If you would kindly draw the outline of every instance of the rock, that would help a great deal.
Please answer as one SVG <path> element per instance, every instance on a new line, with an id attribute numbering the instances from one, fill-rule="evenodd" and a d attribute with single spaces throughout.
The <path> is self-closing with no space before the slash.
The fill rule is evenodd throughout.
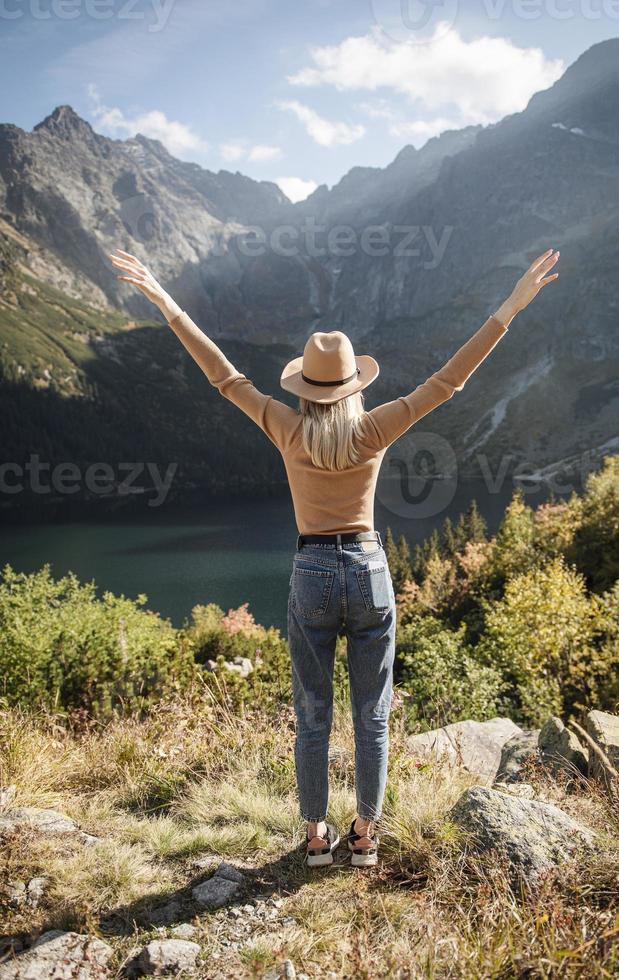
<path id="1" fill-rule="evenodd" d="M 297 980 L 297 974 L 293 962 L 289 959 L 281 962 L 272 968 L 264 975 L 263 980 L 280 980 L 280 978 L 285 978 L 285 980 Z"/>
<path id="2" fill-rule="evenodd" d="M 72 819 L 59 812 L 51 809 L 39 809 L 31 807 L 20 807 L 12 809 L 0 814 L 0 834 L 10 833 L 21 826 L 31 826 L 42 832 L 55 834 L 76 832 L 78 828 Z"/>
<path id="3" fill-rule="evenodd" d="M 254 668 L 252 662 L 249 658 L 239 656 L 235 656 L 232 661 L 225 661 L 225 667 L 229 670 L 239 673 L 241 677 L 246 678 L 253 672 Z"/>
<path id="4" fill-rule="evenodd" d="M 7 904 L 13 909 L 18 908 L 26 903 L 27 895 L 26 885 L 23 881 L 14 879 L 7 880 L 2 888 L 2 894 Z"/>
<path id="5" fill-rule="evenodd" d="M 225 878 L 214 875 L 205 882 L 195 887 L 192 891 L 192 896 L 194 900 L 201 908 L 212 909 L 220 908 L 224 906 L 229 902 L 237 898 L 242 886 L 238 883 Z"/>
<path id="6" fill-rule="evenodd" d="M 196 903 L 203 908 L 213 909 L 220 908 L 237 898 L 242 891 L 245 875 L 228 862 L 222 862 L 210 878 L 193 888 L 192 895 Z"/>
<path id="7" fill-rule="evenodd" d="M 134 975 L 149 975 L 160 976 L 169 975 L 176 976 L 180 973 L 195 973 L 197 958 L 200 952 L 200 946 L 196 943 L 180 939 L 166 939 L 162 940 L 154 940 L 144 947 L 133 962 L 129 966 L 128 971 Z"/>
<path id="8" fill-rule="evenodd" d="M 7 809 L 10 805 L 15 797 L 17 789 L 15 783 L 8 786 L 0 788 L 0 811 Z"/>
<path id="9" fill-rule="evenodd" d="M 40 936 L 30 949 L 0 966 L 0 980 L 75 980 L 100 980 L 110 977 L 108 964 L 113 952 L 110 946 L 98 939 L 71 932 L 53 930 Z"/>
<path id="10" fill-rule="evenodd" d="M 536 792 L 534 788 L 531 784 L 523 782 L 505 783 L 507 782 L 496 782 L 492 785 L 494 789 L 515 796 L 527 799 L 532 799 L 536 796 Z"/>
<path id="11" fill-rule="evenodd" d="M 445 757 L 454 765 L 459 764 L 471 772 L 494 779 L 500 762 L 502 748 L 505 742 L 513 736 L 521 732 L 520 728 L 507 718 L 495 718 L 485 722 L 467 721 L 455 723 L 436 730 L 411 736 L 407 740 L 408 749 L 414 755 Z"/>
<path id="12" fill-rule="evenodd" d="M 588 753 L 572 730 L 567 729 L 560 718 L 553 715 L 544 725 L 540 731 L 538 743 L 539 750 L 544 763 L 557 770 L 578 771 L 586 775 L 588 771 Z"/>
<path id="13" fill-rule="evenodd" d="M 86 846 L 93 846 L 98 843 L 103 839 L 99 837 L 85 832 L 79 832 L 78 839 Z"/>
<path id="14" fill-rule="evenodd" d="M 600 747 L 616 770 L 619 770 L 619 716 L 598 710 L 592 710 L 587 717 L 587 729 L 588 733 Z M 605 771 L 602 762 L 596 754 L 591 750 L 589 762 L 589 775 L 600 780 L 605 779 Z"/>
<path id="15" fill-rule="evenodd" d="M 532 756 L 538 756 L 538 742 L 539 730 L 520 731 L 507 740 L 503 745 L 498 768 L 495 779 L 496 783 L 512 783 L 518 781 L 525 760 Z"/>
<path id="16" fill-rule="evenodd" d="M 228 862 L 222 861 L 215 870 L 215 875 L 228 879 L 232 881 L 241 883 L 245 881 L 245 875 L 235 866 Z"/>
<path id="17" fill-rule="evenodd" d="M 27 901 L 33 908 L 37 907 L 42 899 L 49 884 L 49 878 L 42 876 L 30 879 L 27 888 Z"/>
<path id="18" fill-rule="evenodd" d="M 554 867 L 571 858 L 579 846 L 590 847 L 594 841 L 594 834 L 552 804 L 525 799 L 484 787 L 473 787 L 465 792 L 450 812 L 450 818 L 474 835 L 481 850 L 495 848 L 505 854 L 511 864 L 527 877 L 533 878 L 546 869 Z"/>
<path id="19" fill-rule="evenodd" d="M 174 937 L 180 939 L 191 939 L 198 931 L 196 927 L 189 923 L 182 923 L 171 930 Z"/>

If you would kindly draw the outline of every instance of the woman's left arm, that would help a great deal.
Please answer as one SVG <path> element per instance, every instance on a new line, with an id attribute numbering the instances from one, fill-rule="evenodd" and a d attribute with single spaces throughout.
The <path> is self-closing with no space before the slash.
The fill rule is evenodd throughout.
<path id="1" fill-rule="evenodd" d="M 152 274 L 137 258 L 118 248 L 110 257 L 114 266 L 122 272 L 117 278 L 136 286 L 161 312 L 176 335 L 211 383 L 222 395 L 235 404 L 256 423 L 279 449 L 284 448 L 296 414 L 293 409 L 269 395 L 260 392 L 248 378 L 236 369 L 223 352 L 192 320 L 162 287 Z"/>
<path id="2" fill-rule="evenodd" d="M 557 278 L 559 273 L 548 274 L 558 260 L 560 253 L 551 249 L 538 257 L 518 281 L 507 300 L 485 322 L 469 340 L 452 356 L 444 366 L 410 393 L 378 406 L 367 413 L 367 418 L 371 426 L 370 438 L 375 448 L 384 450 L 403 434 L 416 422 L 440 405 L 453 397 L 455 393 L 462 390 L 467 381 L 508 330 L 511 322 L 518 313 L 531 303 L 543 287 Z"/>

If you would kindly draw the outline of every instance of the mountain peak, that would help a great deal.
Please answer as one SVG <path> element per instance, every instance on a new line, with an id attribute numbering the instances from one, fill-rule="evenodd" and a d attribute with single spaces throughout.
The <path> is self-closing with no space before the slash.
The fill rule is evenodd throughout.
<path id="1" fill-rule="evenodd" d="M 533 95 L 525 111 L 529 117 L 536 113 L 567 111 L 570 104 L 592 97 L 604 101 L 608 97 L 603 93 L 608 84 L 615 86 L 617 82 L 619 58 L 619 38 L 612 38 L 595 44 L 582 53 L 573 63 L 569 65 L 563 75 L 549 88 Z"/>
<path id="2" fill-rule="evenodd" d="M 71 139 L 77 135 L 94 134 L 92 128 L 89 123 L 80 117 L 70 105 L 62 105 L 55 108 L 52 113 L 34 127 L 34 131 L 45 130 L 63 139 Z"/>

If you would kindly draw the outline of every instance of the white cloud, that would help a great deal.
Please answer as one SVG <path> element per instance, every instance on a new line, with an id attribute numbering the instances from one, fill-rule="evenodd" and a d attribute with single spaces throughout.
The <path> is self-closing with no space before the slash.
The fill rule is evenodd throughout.
<path id="1" fill-rule="evenodd" d="M 240 143 L 226 143 L 219 146 L 219 152 L 221 157 L 227 162 L 234 162 L 242 159 L 245 155 L 245 149 Z"/>
<path id="2" fill-rule="evenodd" d="M 160 140 L 170 153 L 178 157 L 202 155 L 208 151 L 208 144 L 197 135 L 184 123 L 168 119 L 162 111 L 154 110 L 128 117 L 120 108 L 105 107 L 101 102 L 97 87 L 91 84 L 88 88 L 88 93 L 93 103 L 92 115 L 99 129 L 113 136 L 125 135 L 134 136 L 138 133 L 150 138 Z"/>
<path id="3" fill-rule="evenodd" d="M 311 180 L 306 180 L 296 177 L 278 177 L 275 182 L 291 201 L 296 203 L 305 199 L 317 188 L 318 184 Z"/>
<path id="4" fill-rule="evenodd" d="M 282 157 L 282 151 L 280 147 L 263 144 L 257 144 L 249 148 L 244 140 L 237 140 L 219 145 L 220 156 L 227 162 L 235 162 L 243 159 L 253 163 L 265 163 Z"/>
<path id="5" fill-rule="evenodd" d="M 338 45 L 313 48 L 310 53 L 313 63 L 287 79 L 294 85 L 307 87 L 330 84 L 341 91 L 376 91 L 386 88 L 405 95 L 410 101 L 433 111 L 447 105 L 455 106 L 460 116 L 460 124 L 493 122 L 507 114 L 522 110 L 533 93 L 548 87 L 566 70 L 562 59 L 549 60 L 540 48 L 519 48 L 507 38 L 483 36 L 466 42 L 455 29 L 445 30 L 445 25 L 437 24 L 433 39 L 422 45 L 407 41 L 392 41 L 377 29 L 368 35 L 348 38 Z"/>
<path id="6" fill-rule="evenodd" d="M 249 162 L 266 162 L 277 159 L 282 155 L 281 147 L 258 144 L 251 148 L 248 156 Z"/>
<path id="7" fill-rule="evenodd" d="M 336 145 L 348 145 L 362 138 L 366 131 L 364 126 L 359 124 L 353 125 L 343 122 L 335 122 L 326 119 L 308 106 L 294 100 L 277 103 L 280 109 L 293 112 L 305 126 L 308 133 L 320 146 L 330 147 Z"/>
<path id="8" fill-rule="evenodd" d="M 378 99 L 376 100 L 362 102 L 358 104 L 358 109 L 367 114 L 370 118 L 392 120 L 396 118 L 396 113 L 390 104 L 384 99 Z"/>

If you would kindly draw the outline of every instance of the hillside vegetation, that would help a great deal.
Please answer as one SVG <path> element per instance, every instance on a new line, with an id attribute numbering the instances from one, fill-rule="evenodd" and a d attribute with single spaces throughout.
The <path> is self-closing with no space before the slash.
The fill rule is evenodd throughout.
<path id="1" fill-rule="evenodd" d="M 411 555 L 407 542 L 387 534 L 386 549 L 397 595 L 398 621 L 395 679 L 404 700 L 408 727 L 427 728 L 473 716 L 481 720 L 504 713 L 523 725 L 535 726 L 550 713 L 577 717 L 592 707 L 613 711 L 619 699 L 617 667 L 619 643 L 619 457 L 607 457 L 603 469 L 590 475 L 583 495 L 530 508 L 516 490 L 495 536 L 489 539 L 475 505 L 453 526 L 449 521 Z M 261 628 L 247 608 L 226 612 L 213 603 L 195 607 L 182 630 L 145 608 L 146 596 L 131 600 L 107 593 L 100 597 L 94 583 L 82 584 L 73 573 L 54 581 L 48 566 L 29 576 L 5 566 L 0 583 L 0 655 L 4 668 L 0 691 L 9 705 L 45 705 L 68 713 L 85 712 L 103 720 L 118 712 L 146 711 L 169 691 L 187 692 L 198 682 L 216 690 L 234 711 L 250 703 L 275 712 L 291 698 L 287 645 L 277 628 Z M 346 692 L 346 639 L 338 638 L 336 682 L 341 693 Z"/>
<path id="2" fill-rule="evenodd" d="M 578 498 L 530 509 L 516 492 L 496 535 L 489 539 L 475 507 L 411 553 L 405 541 L 386 541 L 398 598 L 396 679 L 390 725 L 391 747 L 379 869 L 366 875 L 339 858 L 327 873 L 311 872 L 303 862 L 304 825 L 298 814 L 293 754 L 295 727 L 287 646 L 279 631 L 257 625 L 246 605 L 226 612 L 213 603 L 196 607 L 182 630 L 143 608 L 145 596 L 132 601 L 81 583 L 72 575 L 54 581 L 48 566 L 30 576 L 5 567 L 0 588 L 0 657 L 4 670 L 0 719 L 0 835 L 5 834 L 0 862 L 0 972 L 40 934 L 56 928 L 104 940 L 109 970 L 84 976 L 129 976 L 138 951 L 164 940 L 190 936 L 198 977 L 213 979 L 274 977 L 294 963 L 299 977 L 326 978 L 609 978 L 619 968 L 619 790 L 576 771 L 554 770 L 529 757 L 514 795 L 555 805 L 596 834 L 597 847 L 534 878 L 518 877 L 500 850 L 478 850 L 451 810 L 481 778 L 472 771 L 418 754 L 411 741 L 414 732 L 448 722 L 506 715 L 526 727 L 538 727 L 552 715 L 582 720 L 591 707 L 617 713 L 619 629 L 619 457 L 608 457 Z M 354 745 L 343 637 L 338 642 L 329 813 L 343 833 L 354 813 Z M 218 865 L 226 888 L 236 890 L 226 873 L 238 876 L 238 896 L 207 910 L 194 897 L 217 876 Z M 29 812 L 56 827 L 55 833 L 23 820 Z"/>

